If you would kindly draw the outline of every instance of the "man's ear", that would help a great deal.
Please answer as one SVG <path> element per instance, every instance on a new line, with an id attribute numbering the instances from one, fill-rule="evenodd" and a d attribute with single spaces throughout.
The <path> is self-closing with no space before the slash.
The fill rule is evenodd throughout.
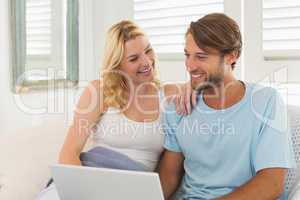
<path id="1" fill-rule="evenodd" d="M 237 59 L 238 53 L 235 51 L 233 51 L 225 55 L 225 62 L 226 64 L 231 66 L 231 65 L 237 61 Z"/>

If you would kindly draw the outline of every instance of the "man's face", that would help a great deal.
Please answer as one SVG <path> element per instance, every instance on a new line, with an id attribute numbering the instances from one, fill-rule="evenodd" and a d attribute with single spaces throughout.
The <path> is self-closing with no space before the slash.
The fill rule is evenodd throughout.
<path id="1" fill-rule="evenodd" d="M 216 51 L 212 51 L 212 53 L 208 53 L 198 47 L 192 35 L 188 34 L 186 38 L 185 49 L 185 57 L 186 55 L 185 64 L 190 75 L 192 87 L 194 90 L 198 90 L 205 89 L 211 87 L 218 87 L 224 78 L 224 58 L 220 56 L 220 54 Z"/>

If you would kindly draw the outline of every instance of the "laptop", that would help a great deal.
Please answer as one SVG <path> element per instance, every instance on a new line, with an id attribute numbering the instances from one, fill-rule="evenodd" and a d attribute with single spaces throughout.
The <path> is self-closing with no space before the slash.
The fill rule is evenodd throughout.
<path id="1" fill-rule="evenodd" d="M 158 174 L 153 172 L 142 172 L 132 171 L 101 168 L 97 168 L 78 166 L 64 165 L 59 164 L 51 166 L 51 170 L 60 200 L 164 200 L 161 186 Z"/>

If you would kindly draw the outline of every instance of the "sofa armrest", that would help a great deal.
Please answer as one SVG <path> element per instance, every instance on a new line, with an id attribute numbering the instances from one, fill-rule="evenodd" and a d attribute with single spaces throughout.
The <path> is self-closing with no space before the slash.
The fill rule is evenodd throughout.
<path id="1" fill-rule="evenodd" d="M 27 200 L 35 198 L 39 191 L 44 188 L 47 181 L 50 177 L 49 165 L 57 163 L 58 155 L 60 149 L 66 134 L 66 125 L 63 123 L 52 123 L 48 121 L 43 124 L 44 125 L 33 127 L 27 130 L 23 129 L 14 133 L 6 133 L 0 135 L 0 155 L 1 159 L 0 172 L 0 199 L 4 199 L 17 200 L 22 199 Z"/>

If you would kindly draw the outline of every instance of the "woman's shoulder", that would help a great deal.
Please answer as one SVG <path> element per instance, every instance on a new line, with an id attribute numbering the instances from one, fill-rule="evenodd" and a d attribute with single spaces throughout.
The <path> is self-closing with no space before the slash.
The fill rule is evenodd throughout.
<path id="1" fill-rule="evenodd" d="M 101 112 L 106 109 L 105 108 L 103 98 L 102 85 L 101 80 L 93 80 L 89 82 L 83 91 L 81 95 L 77 104 L 77 109 L 87 109 L 92 108 L 91 111 L 98 110 Z"/>
<path id="2" fill-rule="evenodd" d="M 89 86 L 94 87 L 100 89 L 103 85 L 102 81 L 100 79 L 96 79 L 91 81 L 90 81 L 88 85 Z"/>
<path id="3" fill-rule="evenodd" d="M 97 80 L 93 80 L 88 83 L 84 90 L 83 94 L 91 95 L 99 97 L 102 97 L 103 95 L 103 84 L 101 80 L 99 79 L 95 79 Z"/>

